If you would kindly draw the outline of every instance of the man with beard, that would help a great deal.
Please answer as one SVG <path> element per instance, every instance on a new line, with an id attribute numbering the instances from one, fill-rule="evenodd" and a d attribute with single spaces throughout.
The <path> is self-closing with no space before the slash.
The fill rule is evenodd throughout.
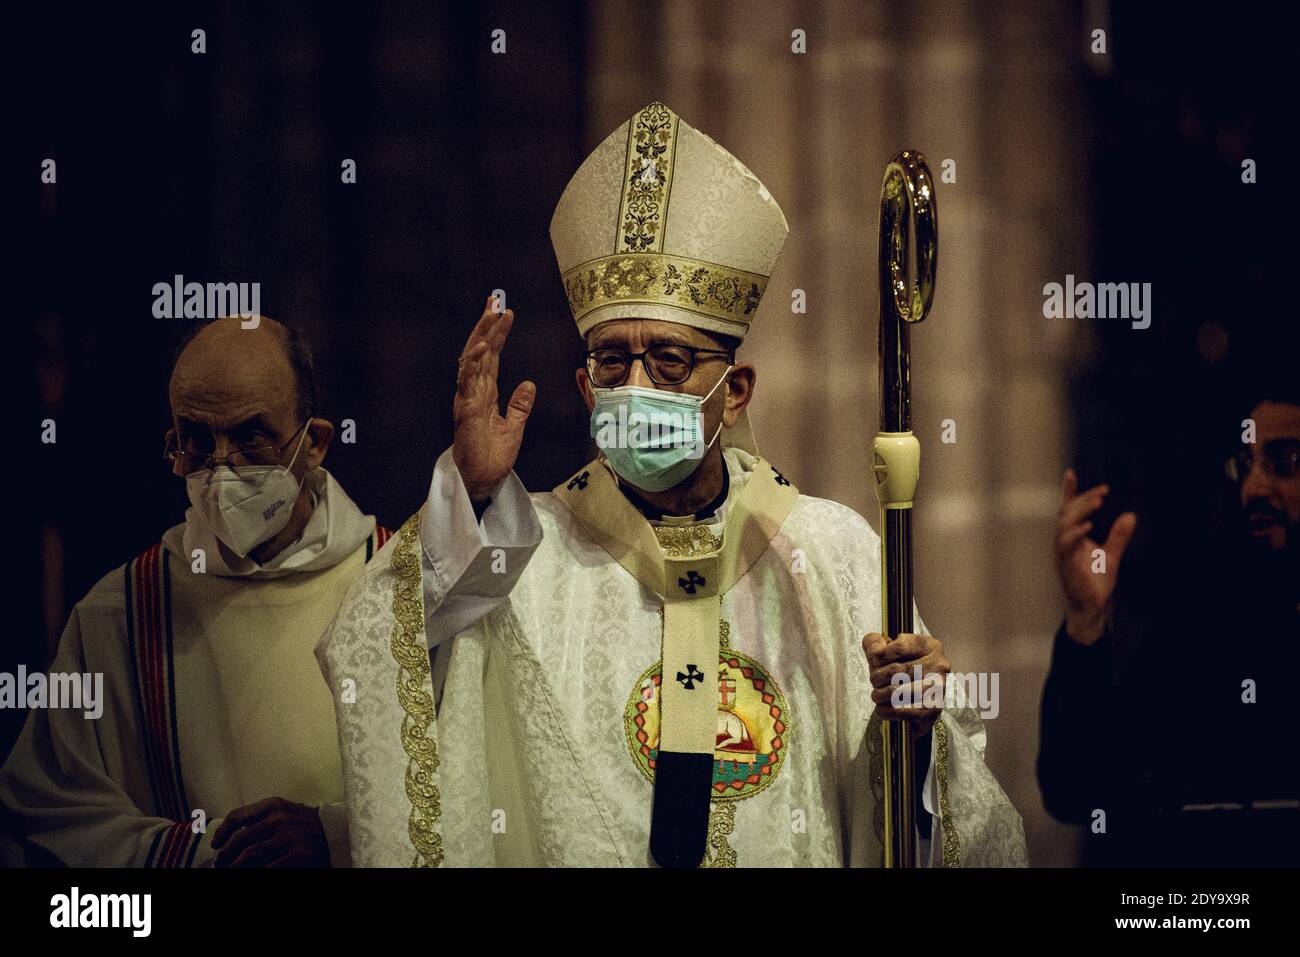
<path id="1" fill-rule="evenodd" d="M 1143 582 L 1139 603 L 1153 613 L 1153 622 L 1111 613 L 1121 557 L 1138 521 L 1131 511 L 1117 517 L 1102 545 L 1088 536 L 1109 489 L 1103 484 L 1078 494 L 1076 474 L 1067 469 L 1056 531 L 1056 563 L 1067 601 L 1067 616 L 1057 634 L 1043 701 L 1038 774 L 1046 807 L 1058 820 L 1089 825 L 1085 859 L 1092 864 L 1203 865 L 1295 864 L 1297 850 L 1296 803 L 1300 796 L 1287 711 L 1300 629 L 1300 401 L 1294 383 L 1256 388 L 1257 399 L 1242 426 L 1240 449 L 1226 463 L 1239 506 L 1222 543 L 1209 538 L 1181 551 L 1186 563 L 1163 562 L 1154 581 Z"/>

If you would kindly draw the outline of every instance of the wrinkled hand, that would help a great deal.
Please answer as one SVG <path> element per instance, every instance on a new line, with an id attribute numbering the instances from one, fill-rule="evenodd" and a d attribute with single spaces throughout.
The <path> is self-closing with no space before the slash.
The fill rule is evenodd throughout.
<path id="1" fill-rule="evenodd" d="M 499 357 L 514 320 L 513 310 L 497 313 L 494 297 L 489 297 L 483 313 L 471 334 L 461 355 L 453 410 L 455 427 L 453 458 L 471 498 L 482 500 L 513 468 L 522 440 L 525 424 L 535 401 L 536 387 L 530 380 L 517 385 L 508 403 L 505 416 L 499 410 L 498 381 Z"/>
<path id="2" fill-rule="evenodd" d="M 278 797 L 272 797 L 234 810 L 227 814 L 213 834 L 212 847 L 218 852 L 213 865 L 218 868 L 231 867 L 330 867 L 329 847 L 317 808 L 288 801 Z"/>
<path id="3" fill-rule="evenodd" d="M 950 672 L 950 665 L 944 654 L 940 641 L 932 636 L 903 633 L 891 642 L 878 633 L 868 633 L 862 643 L 870 669 L 870 679 L 873 687 L 872 698 L 876 705 L 876 713 L 884 720 L 908 720 L 918 736 L 927 733 L 942 712 L 945 676 Z M 937 694 L 940 706 L 936 708 L 923 707 L 925 687 L 938 686 L 928 693 L 932 699 Z M 890 704 L 895 692 L 905 696 L 902 700 L 913 702 L 908 707 L 896 708 Z M 907 675 L 907 681 L 891 683 L 892 676 L 899 673 Z M 921 681 L 916 681 L 914 669 L 919 665 L 921 669 Z"/>
<path id="4" fill-rule="evenodd" d="M 1120 561 L 1135 529 L 1137 518 L 1134 512 L 1125 512 L 1114 521 L 1104 544 L 1100 545 L 1087 534 L 1094 524 L 1089 519 L 1101 506 L 1110 488 L 1103 483 L 1077 495 L 1077 476 L 1071 468 L 1064 472 L 1061 505 L 1057 517 L 1055 550 L 1058 573 L 1067 602 L 1066 627 L 1071 639 L 1081 645 L 1093 645 L 1104 631 L 1105 614 L 1116 583 Z M 1105 572 L 1094 571 L 1094 551 L 1100 547 L 1105 553 Z"/>

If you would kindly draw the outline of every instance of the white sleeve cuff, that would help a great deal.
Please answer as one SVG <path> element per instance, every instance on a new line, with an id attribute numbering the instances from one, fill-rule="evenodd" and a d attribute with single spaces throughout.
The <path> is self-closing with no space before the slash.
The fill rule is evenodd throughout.
<path id="1" fill-rule="evenodd" d="M 338 868 L 351 866 L 348 822 L 345 802 L 321 804 L 318 809 L 319 818 L 328 844 L 331 867 Z"/>
<path id="2" fill-rule="evenodd" d="M 428 498 L 420 517 L 426 629 L 430 648 L 470 626 L 507 597 L 542 538 L 541 522 L 525 488 L 512 470 L 491 493 L 491 502 L 480 523 L 449 448 L 437 459 Z"/>

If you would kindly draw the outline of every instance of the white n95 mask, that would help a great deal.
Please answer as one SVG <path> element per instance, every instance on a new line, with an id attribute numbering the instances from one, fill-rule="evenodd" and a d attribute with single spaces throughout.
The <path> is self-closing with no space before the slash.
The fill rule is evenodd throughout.
<path id="1" fill-rule="evenodd" d="M 307 434 L 305 427 L 289 466 L 242 466 L 238 472 L 224 464 L 215 469 L 202 469 L 186 476 L 187 495 L 199 518 L 224 545 L 241 558 L 283 530 L 289 521 L 302 483 L 293 476 L 291 470 Z"/>

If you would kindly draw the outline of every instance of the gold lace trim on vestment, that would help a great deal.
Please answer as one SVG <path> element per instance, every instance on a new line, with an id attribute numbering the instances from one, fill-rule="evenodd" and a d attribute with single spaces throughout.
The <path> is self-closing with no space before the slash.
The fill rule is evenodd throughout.
<path id="1" fill-rule="evenodd" d="M 400 732 L 403 747 L 409 757 L 405 780 L 406 792 L 412 807 L 409 820 L 409 834 L 416 851 L 413 867 L 439 867 L 444 859 L 443 843 L 438 827 L 441 811 L 436 775 L 439 761 L 435 734 L 428 733 L 435 720 L 434 700 L 429 682 L 430 666 L 424 626 L 421 573 L 418 546 L 419 516 L 417 512 L 401 528 L 391 562 L 394 580 L 393 610 L 395 623 L 390 649 L 398 665 L 397 694 L 404 713 Z"/>

